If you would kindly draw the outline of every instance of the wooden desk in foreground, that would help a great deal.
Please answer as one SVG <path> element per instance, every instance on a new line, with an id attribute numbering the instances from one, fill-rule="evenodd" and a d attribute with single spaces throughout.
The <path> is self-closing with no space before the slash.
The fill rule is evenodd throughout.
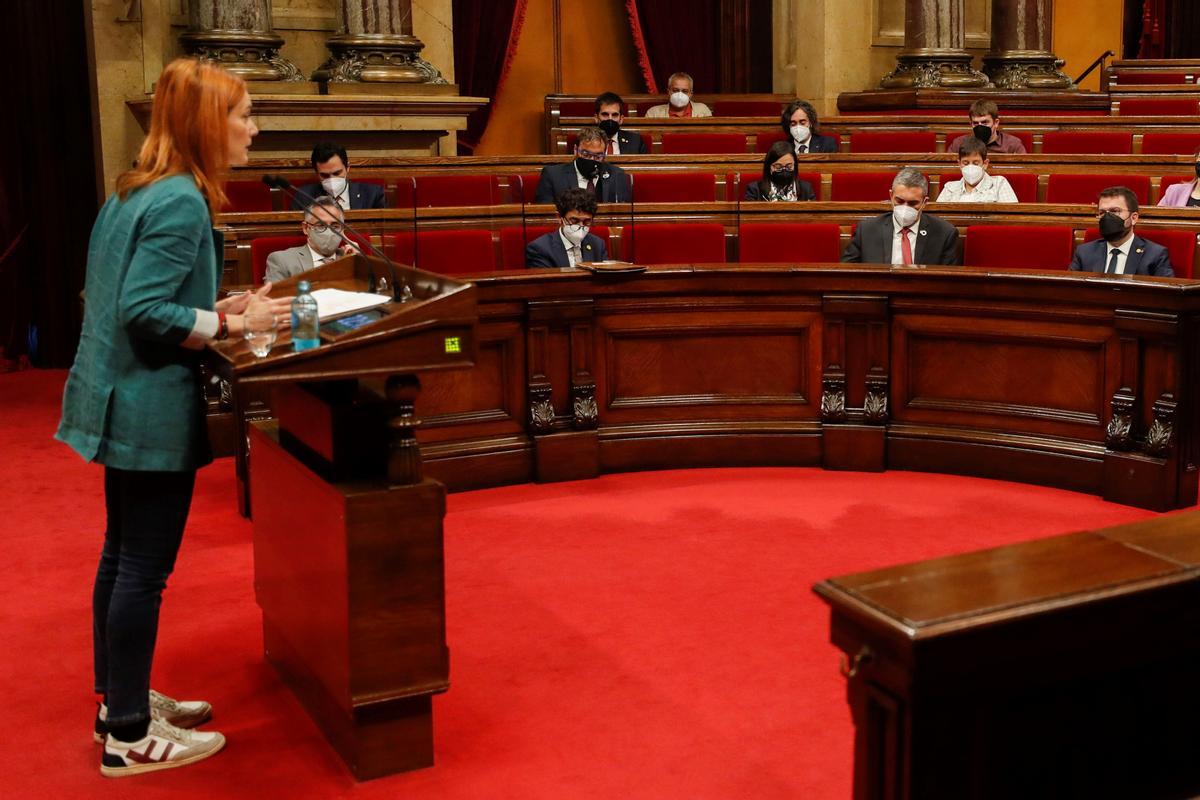
<path id="1" fill-rule="evenodd" d="M 846 653 L 843 668 L 856 727 L 854 800 L 973 800 L 1021 798 L 1175 800 L 1200 795 L 1200 759 L 1196 752 L 1200 715 L 1200 688 L 1196 680 L 1196 659 L 1200 651 L 1200 515 L 1192 513 L 1097 531 L 1090 531 L 830 579 L 814 589 L 832 608 L 831 641 Z"/>

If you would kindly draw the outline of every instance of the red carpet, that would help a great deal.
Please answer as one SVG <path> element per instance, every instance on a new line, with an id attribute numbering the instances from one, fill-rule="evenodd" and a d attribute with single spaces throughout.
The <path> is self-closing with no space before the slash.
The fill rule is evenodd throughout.
<path id="1" fill-rule="evenodd" d="M 9 742 L 0 758 L 6 797 L 507 798 L 849 798 L 852 732 L 824 606 L 810 593 L 811 584 L 827 576 L 1151 516 L 1084 495 L 999 482 L 900 472 L 871 475 L 804 469 L 713 470 L 626 474 L 580 483 L 513 487 L 451 496 L 446 524 L 451 691 L 434 700 L 438 764 L 433 769 L 357 785 L 261 658 L 260 618 L 253 600 L 250 526 L 234 510 L 232 464 L 226 460 L 202 471 L 181 559 L 164 604 L 154 686 L 178 697 L 204 697 L 217 708 L 213 726 L 229 736 L 227 751 L 201 766 L 115 781 L 98 776 L 98 747 L 91 744 L 90 583 L 102 535 L 101 471 L 52 440 L 64 372 L 33 371 L 0 376 L 0 518 L 3 639 L 0 660 Z"/>

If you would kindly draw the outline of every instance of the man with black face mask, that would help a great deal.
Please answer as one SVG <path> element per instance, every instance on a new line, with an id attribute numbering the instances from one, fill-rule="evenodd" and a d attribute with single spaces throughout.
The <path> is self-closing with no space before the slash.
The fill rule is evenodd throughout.
<path id="1" fill-rule="evenodd" d="M 649 150 L 639 133 L 622 130 L 624 105 L 622 98 L 613 92 L 605 92 L 596 98 L 594 119 L 597 125 L 604 133 L 607 138 L 607 155 L 625 155 L 648 154 Z"/>
<path id="2" fill-rule="evenodd" d="M 972 127 L 972 132 L 962 135 L 947 143 L 946 152 L 957 152 L 959 147 L 972 136 L 985 143 L 990 153 L 1026 154 L 1025 144 L 1017 137 L 1000 131 L 999 109 L 993 100 L 977 100 L 969 108 L 969 117 Z"/>
<path id="3" fill-rule="evenodd" d="M 599 202 L 629 202 L 630 193 L 628 176 L 621 168 L 605 163 L 608 139 L 599 128 L 590 127 L 580 130 L 574 161 L 543 167 L 535 194 L 535 203 L 551 203 L 568 188 L 586 189 L 594 194 Z"/>
<path id="4" fill-rule="evenodd" d="M 1096 215 L 1101 239 L 1088 242 L 1076 248 L 1070 267 L 1070 271 L 1086 271 L 1114 275 L 1138 275 L 1173 277 L 1174 272 L 1166 249 L 1135 234 L 1134 229 L 1139 217 L 1137 196 L 1129 189 L 1121 185 L 1103 190 L 1099 196 Z"/>

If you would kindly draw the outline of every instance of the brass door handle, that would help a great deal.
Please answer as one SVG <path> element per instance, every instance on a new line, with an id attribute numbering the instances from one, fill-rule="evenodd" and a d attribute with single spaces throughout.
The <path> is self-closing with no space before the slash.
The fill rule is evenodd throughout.
<path id="1" fill-rule="evenodd" d="M 853 662 L 848 662 L 847 657 L 843 654 L 840 659 L 839 669 L 843 677 L 849 680 L 855 678 L 858 674 L 861 668 L 873 660 L 874 655 L 869 646 L 863 645 L 859 651 L 853 658 Z"/>

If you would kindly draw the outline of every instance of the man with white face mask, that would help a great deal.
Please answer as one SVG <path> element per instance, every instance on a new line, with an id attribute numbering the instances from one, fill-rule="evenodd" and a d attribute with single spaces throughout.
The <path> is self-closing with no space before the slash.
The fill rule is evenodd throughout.
<path id="1" fill-rule="evenodd" d="M 323 142 L 315 146 L 311 155 L 311 163 L 320 183 L 306 185 L 299 188 L 296 192 L 311 201 L 321 196 L 328 196 L 336 200 L 343 210 L 356 210 L 386 207 L 384 188 L 374 183 L 354 182 L 349 181 L 350 168 L 346 150 L 335 143 Z M 299 198 L 294 198 L 292 206 L 296 211 L 306 206 Z"/>
<path id="2" fill-rule="evenodd" d="M 526 267 L 572 267 L 581 262 L 607 261 L 607 251 L 604 241 L 590 232 L 597 210 L 597 202 L 594 194 L 584 189 L 568 189 L 558 196 L 555 202 L 560 222 L 559 228 L 536 239 L 527 245 L 525 255 Z"/>
<path id="3" fill-rule="evenodd" d="M 316 198 L 312 207 L 305 213 L 301 228 L 306 237 L 306 243 L 300 246 L 271 253 L 267 259 L 265 280 L 275 282 L 307 271 L 353 252 L 353 248 L 343 242 L 344 215 L 341 208 L 329 195 Z"/>
<path id="4" fill-rule="evenodd" d="M 669 118 L 712 117 L 712 112 L 706 105 L 692 99 L 693 88 L 694 84 L 691 76 L 683 72 L 677 72 L 670 76 L 667 83 L 668 103 L 651 107 L 645 113 L 646 118 Z"/>
<path id="5" fill-rule="evenodd" d="M 891 190 L 892 212 L 860 221 L 841 259 L 842 262 L 905 265 L 955 265 L 959 263 L 958 232 L 954 226 L 924 211 L 928 198 L 928 181 L 920 171 L 911 167 L 905 167 L 894 178 Z"/>
<path id="6" fill-rule="evenodd" d="M 990 164 L 987 146 L 981 140 L 971 137 L 965 140 L 958 150 L 960 170 L 963 177 L 959 180 L 945 182 L 936 202 L 1014 203 L 1018 202 L 1015 192 L 1005 177 L 989 175 L 987 171 Z"/>
<path id="7" fill-rule="evenodd" d="M 831 136 L 827 136 L 819 134 L 819 120 L 815 108 L 806 101 L 798 99 L 788 104 L 781 114 L 781 126 L 787 139 L 791 141 L 795 155 L 803 155 L 809 153 L 836 153 L 838 149 L 838 140 Z"/>

